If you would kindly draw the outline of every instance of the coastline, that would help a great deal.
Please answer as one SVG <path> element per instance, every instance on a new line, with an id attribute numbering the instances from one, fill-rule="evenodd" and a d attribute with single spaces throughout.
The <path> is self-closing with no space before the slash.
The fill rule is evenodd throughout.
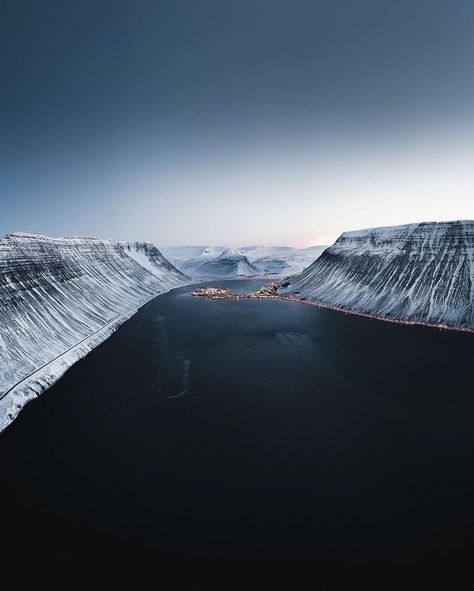
<path id="1" fill-rule="evenodd" d="M 353 310 L 311 301 L 303 300 L 295 298 L 289 298 L 282 296 L 269 296 L 278 299 L 294 302 L 319 308 L 326 309 L 346 314 L 349 314 L 375 320 L 411 326 L 418 326 L 437 330 L 460 332 L 474 334 L 474 328 L 464 327 L 458 327 L 441 324 L 428 323 L 420 321 L 397 319 L 365 313 Z"/>
<path id="2" fill-rule="evenodd" d="M 23 408 L 30 402 L 42 394 L 55 384 L 73 365 L 85 357 L 98 346 L 105 341 L 142 308 L 156 298 L 182 286 L 175 286 L 152 296 L 133 308 L 108 321 L 104 325 L 69 348 L 54 358 L 50 360 L 20 380 L 0 395 L 0 436 L 17 417 Z"/>
<path id="3" fill-rule="evenodd" d="M 341 313 L 363 317 L 368 319 L 410 326 L 416 326 L 439 330 L 465 333 L 470 334 L 474 334 L 474 328 L 466 327 L 460 327 L 424 322 L 416 320 L 408 320 L 392 318 L 370 314 L 354 310 L 298 298 L 281 295 L 262 295 L 260 296 L 252 294 L 232 294 L 223 297 L 217 296 L 212 297 L 204 294 L 191 294 L 195 297 L 206 297 L 212 300 L 239 299 L 273 299 L 297 303 L 322 309 L 326 309 Z"/>

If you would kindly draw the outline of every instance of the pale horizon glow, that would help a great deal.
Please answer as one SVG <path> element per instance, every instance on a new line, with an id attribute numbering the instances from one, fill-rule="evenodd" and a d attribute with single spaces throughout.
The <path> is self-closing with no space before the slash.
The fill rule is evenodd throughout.
<path id="1" fill-rule="evenodd" d="M 232 164 L 220 161 L 200 162 L 180 176 L 175 174 L 145 183 L 139 190 L 144 208 L 151 212 L 155 206 L 163 217 L 173 216 L 190 237 L 194 234 L 193 227 L 195 220 L 207 214 L 212 220 L 207 234 L 186 244 L 227 245 L 235 247 L 245 244 L 285 245 L 303 248 L 318 244 L 330 244 L 344 231 L 427 221 L 448 221 L 474 218 L 474 128 L 465 129 L 454 134 L 411 134 L 405 138 L 398 138 L 396 144 L 370 145 L 355 141 L 332 145 L 304 146 L 302 152 L 284 155 L 256 149 L 248 158 L 239 158 L 240 166 L 236 171 Z M 184 244 L 171 238 L 158 241 L 165 246 Z M 158 203 L 157 194 L 167 195 L 168 208 Z M 180 207 L 180 201 L 191 196 L 191 205 Z M 245 241 L 239 240 L 243 227 L 248 237 Z M 151 227 L 145 231 L 151 238 L 153 231 Z"/>
<path id="2" fill-rule="evenodd" d="M 330 2 L 315 0 L 242 0 L 238 3 L 184 0 L 177 3 L 143 0 L 61 2 L 8 2 L 0 22 L 2 85 L 0 96 L 0 235 L 20 231 L 34 231 L 52 236 L 85 235 L 107 239 L 152 241 L 160 246 L 181 245 L 239 246 L 257 244 L 305 247 L 332 243 L 343 231 L 418 222 L 474 219 L 474 3 L 458 0 L 448 3 L 413 0 L 385 3 L 372 0 Z"/>
<path id="3" fill-rule="evenodd" d="M 51 235 L 89 235 L 120 240 L 150 240 L 162 246 L 184 245 L 238 246 L 258 244 L 304 248 L 309 246 L 331 244 L 343 231 L 426 221 L 446 221 L 474 218 L 474 125 L 461 129 L 425 133 L 418 131 L 390 139 L 331 138 L 317 143 L 307 139 L 298 146 L 275 141 L 261 144 L 253 140 L 250 146 L 241 140 L 228 158 L 220 152 L 218 140 L 199 155 L 191 148 L 179 148 L 179 164 L 162 165 L 149 148 L 135 151 L 134 174 L 130 175 L 120 153 L 115 154 L 115 162 L 109 163 L 105 157 L 102 181 L 114 204 L 109 210 L 110 200 L 91 202 L 88 195 L 78 195 L 77 200 L 66 204 L 72 216 L 67 218 L 62 230 Z M 36 212 L 34 222 L 30 219 L 21 227 L 4 228 L 5 233 L 23 230 L 51 233 L 48 223 Z M 62 191 L 77 194 L 77 189 L 68 178 Z M 83 201 L 89 204 L 91 215 L 84 223 Z M 50 218 L 52 210 L 44 209 L 45 218 Z M 103 218 L 108 222 L 103 230 Z"/>

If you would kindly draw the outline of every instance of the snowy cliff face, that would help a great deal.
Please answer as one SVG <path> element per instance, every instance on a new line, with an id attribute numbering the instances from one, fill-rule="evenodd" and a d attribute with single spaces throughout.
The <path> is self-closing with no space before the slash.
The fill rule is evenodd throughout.
<path id="1" fill-rule="evenodd" d="M 122 243 L 86 238 L 69 238 L 53 239 L 36 234 L 19 233 L 0 239 L 0 431 L 12 420 L 27 401 L 51 385 L 71 365 L 108 336 L 141 305 L 158 294 L 186 283 L 187 278 L 167 261 L 152 243 Z"/>
<path id="2" fill-rule="evenodd" d="M 424 223 L 349 232 L 345 233 L 308 268 L 303 272 L 280 283 L 279 289 L 281 293 L 297 292 L 299 297 L 322 304 L 387 318 L 474 329 L 474 221 L 455 221 L 457 222 Z"/>

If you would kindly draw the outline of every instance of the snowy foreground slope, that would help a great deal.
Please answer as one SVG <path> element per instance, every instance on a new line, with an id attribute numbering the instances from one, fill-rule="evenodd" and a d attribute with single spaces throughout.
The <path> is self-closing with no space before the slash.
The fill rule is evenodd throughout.
<path id="1" fill-rule="evenodd" d="M 143 304 L 155 296 L 187 282 L 187 277 L 170 264 L 152 243 L 125 243 L 85 238 L 68 238 L 54 239 L 36 234 L 19 233 L 0 238 L 0 430 L 4 429 L 15 417 L 25 403 L 49 387 L 75 362 L 108 337 Z"/>
<path id="2" fill-rule="evenodd" d="M 280 293 L 298 292 L 298 297 L 321 304 L 385 318 L 462 328 L 474 328 L 474 221 L 454 221 L 456 222 L 425 223 L 379 228 L 343 233 L 313 264 L 300 274 L 281 282 L 278 286 Z"/>

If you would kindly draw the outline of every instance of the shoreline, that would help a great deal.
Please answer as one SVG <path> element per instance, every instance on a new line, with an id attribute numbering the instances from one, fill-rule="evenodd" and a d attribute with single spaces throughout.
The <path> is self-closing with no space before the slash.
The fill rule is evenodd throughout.
<path id="1" fill-rule="evenodd" d="M 55 357 L 25 376 L 0 395 L 0 436 L 14 422 L 25 406 L 43 394 L 59 381 L 68 370 L 114 334 L 123 325 L 134 316 L 145 306 L 158 297 L 187 285 L 176 286 L 151 296 L 140 302 L 134 307 L 111 319 L 92 333 L 82 339 Z"/>
<path id="2" fill-rule="evenodd" d="M 205 294 L 191 294 L 195 297 L 206 297 L 211 300 L 244 299 L 272 299 L 296 303 L 323 309 L 331 310 L 336 312 L 358 316 L 372 320 L 376 320 L 380 321 L 409 326 L 416 326 L 444 331 L 448 331 L 461 333 L 474 334 L 474 328 L 464 327 L 457 327 L 441 324 L 437 324 L 419 321 L 398 319 L 374 315 L 354 310 L 330 305 L 322 303 L 279 295 L 265 295 L 259 296 L 251 294 L 229 294 L 224 297 L 216 296 L 212 297 Z"/>

